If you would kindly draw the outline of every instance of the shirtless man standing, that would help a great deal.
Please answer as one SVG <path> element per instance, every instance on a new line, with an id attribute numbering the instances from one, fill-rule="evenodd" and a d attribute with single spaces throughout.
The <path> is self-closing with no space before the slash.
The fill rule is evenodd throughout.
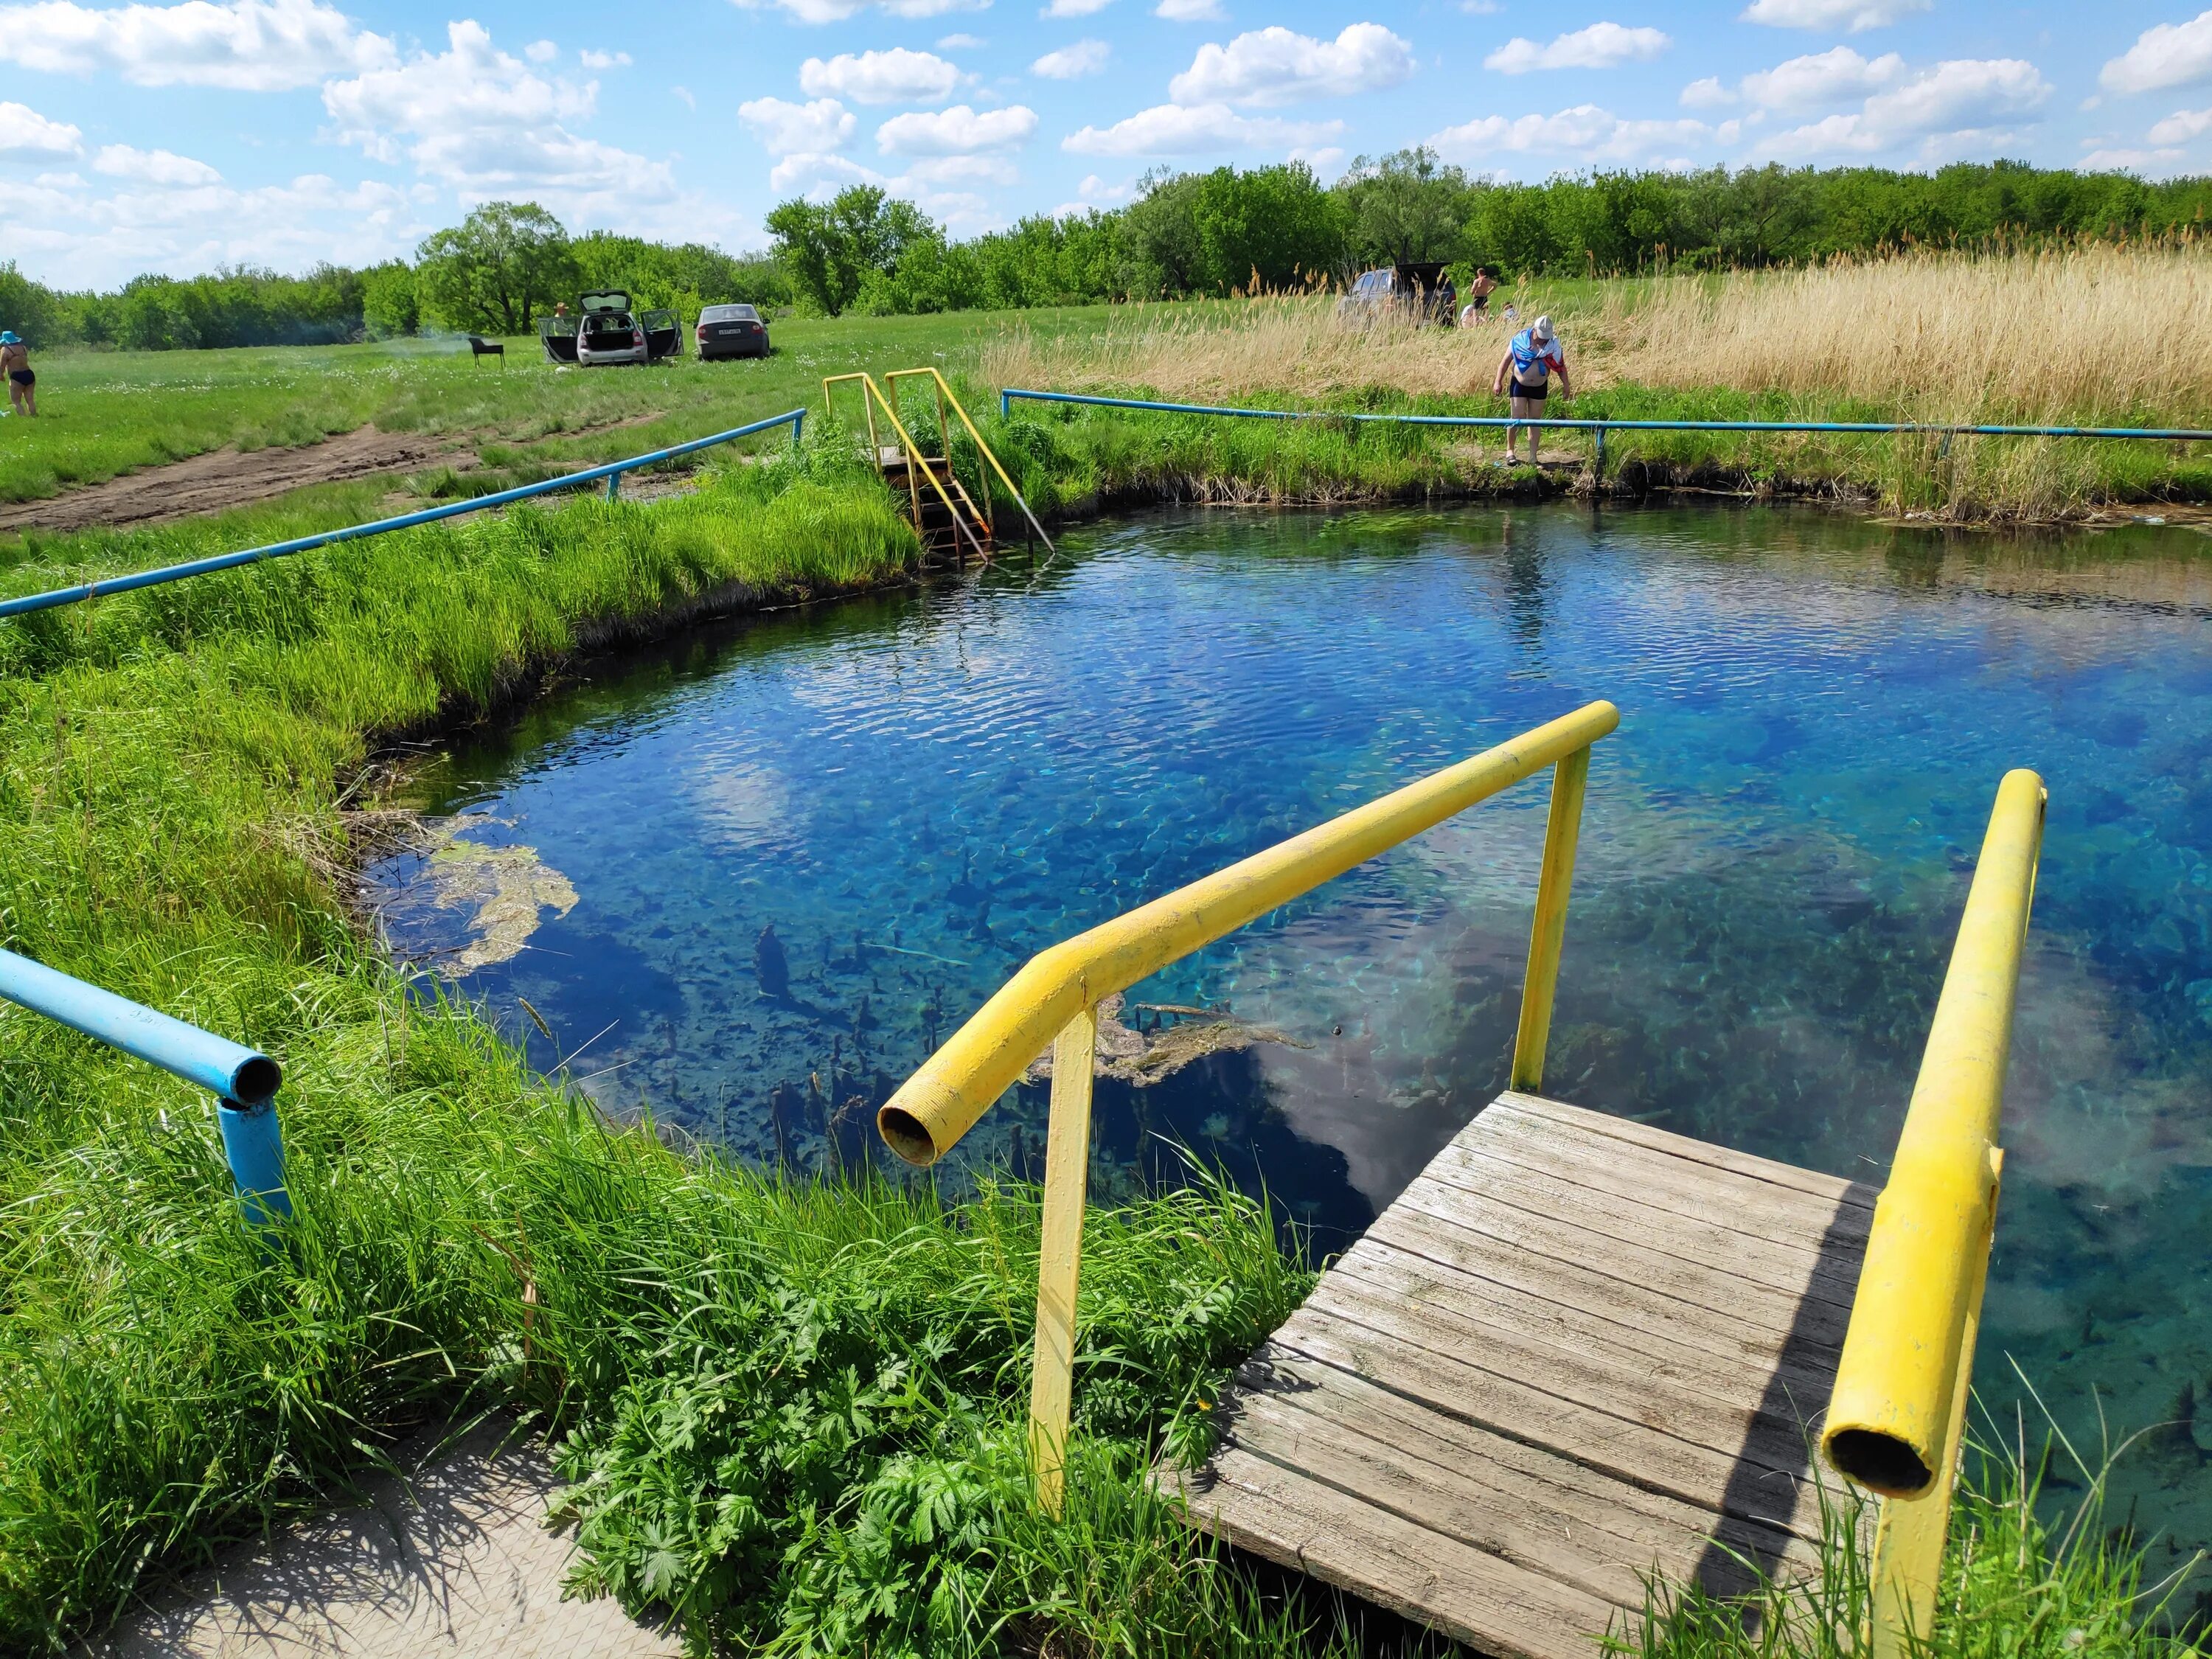
<path id="1" fill-rule="evenodd" d="M 11 406 L 15 412 L 36 416 L 35 374 L 29 367 L 27 345 L 12 331 L 0 331 L 0 371 L 7 374 Z"/>
<path id="2" fill-rule="evenodd" d="M 1548 374 L 1557 373 L 1562 397 L 1571 397 L 1570 376 L 1548 316 L 1539 316 L 1530 328 L 1513 335 L 1494 378 L 1493 396 L 1506 393 L 1509 373 L 1512 376 L 1509 413 L 1518 419 L 1540 419 L 1545 415 Z M 1517 461 L 1515 447 L 1517 427 L 1507 426 L 1505 461 L 1510 465 Z M 1529 427 L 1530 465 L 1537 465 L 1540 428 Z"/>

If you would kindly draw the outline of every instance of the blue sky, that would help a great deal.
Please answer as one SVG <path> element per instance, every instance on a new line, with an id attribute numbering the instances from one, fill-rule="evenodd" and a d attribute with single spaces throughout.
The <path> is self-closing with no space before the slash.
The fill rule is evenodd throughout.
<path id="1" fill-rule="evenodd" d="M 45 0 L 0 6 L 0 257 L 51 283 L 110 285 L 143 270 L 186 273 L 239 261 L 288 270 L 392 256 L 484 199 L 537 198 L 571 224 L 749 248 L 775 200 L 868 179 L 915 199 L 961 234 L 1002 225 L 1024 213 L 1122 202 L 1146 170 L 1304 158 L 1329 179 L 1358 157 L 1427 142 L 1472 172 L 1523 179 L 1594 166 L 1868 161 L 1915 167 L 1996 155 L 2169 173 L 2212 169 L 2212 12 L 2140 3 L 1961 3 L 1960 0 L 1439 0 L 1334 7 L 1295 0 L 695 0 L 679 5 L 333 3 L 329 0 L 207 0 L 116 6 Z"/>

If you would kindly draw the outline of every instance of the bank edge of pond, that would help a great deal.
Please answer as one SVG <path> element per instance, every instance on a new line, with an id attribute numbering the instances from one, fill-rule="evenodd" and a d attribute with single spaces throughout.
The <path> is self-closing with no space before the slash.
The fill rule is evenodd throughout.
<path id="1" fill-rule="evenodd" d="M 271 1049 L 288 1065 L 285 1120 L 300 1218 L 288 1256 L 268 1258 L 238 1231 L 203 1099 L 52 1027 L 15 1018 L 6 1079 L 10 1132 L 0 1164 L 10 1325 L 0 1364 L 0 1641 L 54 1650 L 222 1539 L 283 1522 L 421 1423 L 473 1402 L 519 1404 L 580 1434 L 568 1450 L 595 1584 L 711 1631 L 890 1640 L 884 1589 L 921 1573 L 989 1596 L 958 1615 L 1008 1619 L 1026 1647 L 1130 1634 L 1229 1653 L 1348 1653 L 1349 1634 L 1192 1543 L 1143 1480 L 1162 1438 L 1195 1430 L 1216 1381 L 1303 1291 L 1262 1214 L 1227 1192 L 1197 1193 L 1094 1215 L 1086 1251 L 1086 1352 L 1122 1356 L 1080 1396 L 1077 1525 L 1050 1528 L 1028 1505 L 1020 1437 L 1020 1370 L 1035 1258 L 1033 1196 L 1009 1192 L 948 1213 L 920 1192 L 790 1188 L 676 1152 L 538 1083 L 477 1013 L 413 995 L 343 920 L 331 878 L 347 853 L 337 805 L 370 749 L 510 708 L 579 656 L 742 608 L 908 580 L 918 550 L 873 481 L 807 458 L 731 487 L 738 499 L 511 517 L 129 596 L 9 638 L 0 772 L 38 785 L 0 790 L 0 905 L 11 946 Z M 657 1423 L 710 1406 L 723 1413 L 720 1449 L 672 1469 L 653 1449 Z M 918 1544 L 896 1524 L 942 1488 L 960 1493 L 951 1531 Z M 937 1651 L 977 1645 L 910 1600 L 898 1614 Z M 741 1539 L 705 1524 L 726 1498 L 766 1517 Z M 860 1449 L 831 1428 L 859 1408 L 880 1425 Z M 761 1488 L 731 1491 L 722 1457 L 764 1470 Z M 700 1371 L 700 1329 L 738 1372 Z"/>
<path id="2" fill-rule="evenodd" d="M 1024 404 L 986 426 L 994 441 L 1027 463 L 1024 487 L 1048 511 L 1077 518 L 1152 501 L 1300 507 L 1564 498 L 1636 500 L 1676 492 L 1820 502 L 1940 523 L 2038 525 L 2133 517 L 2132 507 L 2212 501 L 2212 465 L 2190 459 L 2185 446 L 2130 441 L 1943 437 L 1934 433 L 1887 435 L 1616 430 L 1602 477 L 1593 469 L 1589 433 L 1547 432 L 1544 447 L 1566 465 L 1504 466 L 1498 428 L 1425 428 L 1329 418 L 1340 413 L 1460 413 L 1436 401 L 1382 398 L 1353 410 L 1302 410 L 1312 418 L 1288 422 Z M 1757 401 L 1689 395 L 1633 400 L 1613 410 L 1601 392 L 1577 402 L 1577 415 L 1660 419 L 1806 418 L 1802 411 L 1759 408 Z M 1887 418 L 1856 409 L 1813 418 Z"/>

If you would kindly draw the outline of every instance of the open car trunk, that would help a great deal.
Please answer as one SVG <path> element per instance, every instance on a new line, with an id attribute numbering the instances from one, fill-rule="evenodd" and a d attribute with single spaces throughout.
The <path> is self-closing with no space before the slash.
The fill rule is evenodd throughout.
<path id="1" fill-rule="evenodd" d="M 637 319 L 647 336 L 648 361 L 658 361 L 683 355 L 683 336 L 680 318 L 674 310 L 657 309 L 641 313 Z"/>

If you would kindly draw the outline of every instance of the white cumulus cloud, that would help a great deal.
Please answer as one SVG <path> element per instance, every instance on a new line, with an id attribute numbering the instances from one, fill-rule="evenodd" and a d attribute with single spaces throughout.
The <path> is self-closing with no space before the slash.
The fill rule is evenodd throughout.
<path id="1" fill-rule="evenodd" d="M 1908 75 L 1905 59 L 1895 52 L 1871 59 L 1840 45 L 1824 53 L 1802 55 L 1765 70 L 1747 74 L 1733 90 L 1713 76 L 1692 83 L 1681 94 L 1681 102 L 1688 107 L 1711 107 L 1740 102 L 1771 111 L 1800 111 L 1864 97 L 1897 84 Z"/>
<path id="2" fill-rule="evenodd" d="M 1517 36 L 1485 58 L 1485 67 L 1505 74 L 1520 74 L 1537 70 L 1611 68 L 1627 62 L 1655 59 L 1672 45 L 1671 38 L 1657 28 L 1648 27 L 1630 27 L 1610 21 L 1601 21 L 1543 43 Z"/>
<path id="3" fill-rule="evenodd" d="M 630 66 L 633 58 L 625 52 L 608 52 L 593 49 L 585 49 L 580 52 L 580 61 L 583 68 L 591 70 L 605 70 L 612 68 Z"/>
<path id="4" fill-rule="evenodd" d="M 18 102 L 0 102 L 0 157 L 23 157 L 76 155 L 82 149 L 82 134 L 77 126 L 52 120 Z"/>
<path id="5" fill-rule="evenodd" d="M 811 57 L 800 67 L 799 80 L 802 89 L 811 96 L 835 96 L 866 105 L 896 102 L 937 103 L 950 96 L 959 82 L 959 71 L 951 63 L 932 53 L 896 48 L 887 51 L 868 50 L 859 54 L 842 53 L 827 60 Z"/>
<path id="6" fill-rule="evenodd" d="M 910 163 L 905 178 L 917 185 L 986 185 L 1009 186 L 1019 182 L 1020 174 L 1012 163 L 1002 155 L 985 154 L 958 154 L 917 158 Z"/>
<path id="7" fill-rule="evenodd" d="M 2153 145 L 2166 146 L 2186 143 L 2212 130 L 2212 109 L 2194 111 L 2179 111 L 2153 125 L 2146 136 Z"/>
<path id="8" fill-rule="evenodd" d="M 935 44 L 939 51 L 980 49 L 988 44 L 983 39 L 966 33 L 955 33 L 939 39 Z"/>
<path id="9" fill-rule="evenodd" d="M 1764 146 L 1770 153 L 1784 158 L 1875 154 L 1918 143 L 1924 160 L 1950 155 L 1996 133 L 2004 125 L 2036 113 L 2053 88 L 2033 64 L 2021 59 L 1963 59 L 1943 61 L 1894 88 L 1868 97 L 1859 112 L 1837 115 L 1776 136 Z"/>
<path id="10" fill-rule="evenodd" d="M 209 164 L 163 149 L 143 151 L 127 145 L 102 146 L 91 163 L 94 171 L 104 174 L 162 185 L 193 186 L 216 184 L 222 179 L 219 171 Z"/>
<path id="11" fill-rule="evenodd" d="M 1079 78 L 1101 72 L 1107 67 L 1111 53 L 1107 42 L 1087 39 L 1038 57 L 1030 65 L 1032 73 L 1048 78 L 1063 80 Z"/>
<path id="12" fill-rule="evenodd" d="M 1160 0 L 1152 14 L 1167 21 L 1180 22 L 1225 21 L 1228 15 L 1218 0 Z"/>
<path id="13" fill-rule="evenodd" d="M 1333 41 L 1316 40 L 1276 25 L 1237 36 L 1226 47 L 1212 42 L 1200 47 L 1190 68 L 1171 81 L 1169 94 L 1176 104 L 1191 106 L 1215 103 L 1264 107 L 1383 89 L 1400 85 L 1413 75 L 1415 61 L 1408 43 L 1380 24 L 1363 22 L 1346 26 Z"/>
<path id="14" fill-rule="evenodd" d="M 878 149 L 884 154 L 943 156 L 1018 148 L 1028 141 L 1038 124 L 1035 112 L 1022 105 L 980 113 L 965 105 L 956 105 L 940 112 L 911 112 L 891 118 L 877 129 Z"/>
<path id="15" fill-rule="evenodd" d="M 312 85 L 330 75 L 378 68 L 397 60 L 391 40 L 358 29 L 341 11 L 315 0 L 192 0 L 176 5 L 134 4 L 105 9 L 82 6 L 70 0 L 40 0 L 39 3 L 0 6 L 0 60 L 44 72 L 83 75 L 106 70 L 139 86 L 195 85 L 243 91 L 281 90 Z"/>
<path id="16" fill-rule="evenodd" d="M 1755 0 L 1740 15 L 1742 21 L 1771 27 L 1855 33 L 1894 24 L 1907 15 L 1929 9 L 1933 0 Z"/>
<path id="17" fill-rule="evenodd" d="M 2114 170 L 2140 173 L 2170 171 L 2172 164 L 2182 157 L 2185 152 L 2178 148 L 2163 148 L 2148 150 L 2130 148 L 2106 148 L 2093 149 L 2084 155 L 2079 165 L 2085 171 Z"/>
<path id="18" fill-rule="evenodd" d="M 732 0 L 742 9 L 754 10 L 769 3 L 787 13 L 794 21 L 817 27 L 847 21 L 868 9 L 872 0 Z M 874 0 L 886 14 L 902 18 L 926 19 L 960 11 L 984 9 L 992 0 Z"/>
<path id="19" fill-rule="evenodd" d="M 2212 9 L 2181 24 L 2160 24 L 2143 32 L 2126 52 L 2104 64 L 2099 80 L 2106 89 L 2117 93 L 2133 93 L 2190 84 L 2212 76 Z"/>
<path id="20" fill-rule="evenodd" d="M 1317 143 L 1341 133 L 1343 122 L 1302 123 L 1242 117 L 1226 105 L 1216 103 L 1191 106 L 1172 104 L 1152 106 L 1103 129 L 1087 125 L 1062 141 L 1062 149 L 1078 154 L 1134 157 L 1171 157 L 1215 154 L 1260 147 L 1279 149 Z"/>
<path id="21" fill-rule="evenodd" d="M 1038 15 L 1047 18 L 1069 18 L 1086 16 L 1095 14 L 1111 3 L 1111 0 L 1051 0 L 1051 3 L 1041 10 Z"/>
<path id="22" fill-rule="evenodd" d="M 357 144 L 372 158 L 388 162 L 410 161 L 424 177 L 447 184 L 466 202 L 520 194 L 566 195 L 570 212 L 586 210 L 599 198 L 612 197 L 630 206 L 673 199 L 675 184 L 669 166 L 577 134 L 567 125 L 594 112 L 597 85 L 543 77 L 520 58 L 496 49 L 487 29 L 471 20 L 449 23 L 447 52 L 417 54 L 406 64 L 325 84 L 322 98 L 339 142 Z"/>
<path id="23" fill-rule="evenodd" d="M 542 65 L 555 61 L 560 55 L 560 49 L 557 44 L 550 39 L 542 39 L 526 46 L 523 54 L 528 61 Z"/>
<path id="24" fill-rule="evenodd" d="M 835 99 L 819 99 L 803 104 L 771 97 L 745 101 L 738 106 L 739 119 L 772 155 L 785 155 L 812 152 L 826 153 L 836 150 L 851 137 L 856 125 L 855 117 Z"/>
<path id="25" fill-rule="evenodd" d="M 1549 115 L 1491 116 L 1443 130 L 1427 140 L 1429 146 L 1449 161 L 1478 165 L 1497 152 L 1559 154 L 1591 161 L 1644 161 L 1657 158 L 1671 159 L 1688 146 L 1709 142 L 1716 134 L 1704 123 L 1690 119 L 1629 119 L 1593 105 L 1581 105 Z"/>

